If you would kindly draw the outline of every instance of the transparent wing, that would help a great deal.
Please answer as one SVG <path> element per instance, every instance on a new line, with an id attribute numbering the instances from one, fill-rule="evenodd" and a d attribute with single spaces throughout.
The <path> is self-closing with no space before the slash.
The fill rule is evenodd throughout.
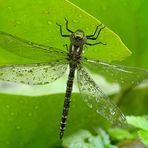
<path id="1" fill-rule="evenodd" d="M 66 57 L 67 57 L 67 53 L 59 49 L 53 48 L 54 47 L 50 47 L 43 45 L 34 43 L 20 38 L 16 36 L 14 36 L 5 32 L 0 31 L 0 48 L 2 48 L 22 57 L 28 58 L 36 60 L 40 60 L 44 62 L 49 61 L 55 60 L 58 59 L 62 59 Z"/>
<path id="2" fill-rule="evenodd" d="M 4 81 L 8 81 L 12 82 L 21 83 L 32 85 L 40 85 L 47 84 L 54 81 L 60 77 L 64 74 L 67 68 L 67 61 L 59 60 L 57 61 L 48 63 L 32 64 L 21 65 L 17 65 L 1 66 L 0 69 L 0 80 Z"/>
<path id="3" fill-rule="evenodd" d="M 126 89 L 131 88 L 137 85 L 143 81 L 144 80 L 148 79 L 148 70 L 139 69 L 139 68 L 130 67 L 126 67 L 126 66 L 110 64 L 105 62 L 92 60 L 86 59 L 85 58 L 82 62 L 85 66 L 91 69 L 94 68 L 96 70 L 98 70 L 98 74 L 102 75 L 104 77 L 109 78 L 106 80 L 112 80 L 114 82 L 118 82 L 122 88 Z"/>
<path id="4" fill-rule="evenodd" d="M 113 125 L 118 126 L 124 126 L 128 123 L 126 123 L 126 119 L 125 117 L 118 107 L 110 101 L 110 100 L 102 91 L 95 83 L 91 77 L 88 74 L 84 68 L 79 65 L 77 73 L 78 84 L 80 92 L 82 96 L 82 97 L 86 103 L 90 108 L 94 109 L 101 115 L 108 120 L 112 122 Z"/>

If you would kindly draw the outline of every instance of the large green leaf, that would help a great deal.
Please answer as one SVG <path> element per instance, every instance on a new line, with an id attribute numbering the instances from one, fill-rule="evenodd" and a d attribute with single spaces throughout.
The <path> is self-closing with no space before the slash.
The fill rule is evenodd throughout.
<path id="1" fill-rule="evenodd" d="M 148 146 L 148 139 L 147 141 L 148 137 L 148 119 L 147 121 L 146 117 L 136 116 L 127 116 L 127 119 L 128 123 L 134 127 L 141 129 L 138 131 L 138 135 L 142 142 L 147 146 Z"/>
<path id="2" fill-rule="evenodd" d="M 147 69 L 148 65 L 147 59 L 148 55 L 147 48 L 148 50 L 148 42 L 147 38 L 148 30 L 148 24 L 147 26 L 148 20 L 148 8 L 147 10 L 148 1 L 146 0 L 113 0 L 95 0 L 87 1 L 87 4 L 85 0 L 69 0 L 83 9 L 100 20 L 108 27 L 120 36 L 122 40 L 128 48 L 132 51 L 132 55 L 127 59 L 123 61 L 129 64 L 137 66 L 140 66 Z"/>
<path id="3" fill-rule="evenodd" d="M 40 148 L 55 147 L 63 141 L 59 139 L 59 129 L 62 110 L 63 106 L 64 94 L 53 95 L 37 97 L 30 97 L 10 95 L 6 95 L 0 94 L 0 133 L 1 140 L 0 141 L 0 148 Z M 81 98 L 77 95 L 73 94 L 70 111 L 69 113 L 67 125 L 64 138 L 71 134 L 76 132 L 80 129 L 90 129 L 99 125 L 105 126 L 103 117 L 99 117 L 97 113 L 88 108 L 83 102 Z"/>
<path id="4" fill-rule="evenodd" d="M 38 0 L 34 1 L 35 0 L 21 0 L 23 1 L 15 0 L 9 1 L 1 0 L 0 9 L 0 19 L 1 21 L 0 26 L 0 30 L 14 35 L 30 41 L 58 48 L 64 50 L 66 50 L 64 46 L 66 43 L 69 44 L 69 39 L 65 39 L 60 36 L 59 28 L 56 24 L 56 21 L 63 26 L 65 35 L 67 33 L 65 29 L 65 22 L 64 18 L 66 17 L 69 21 L 69 27 L 74 31 L 79 28 L 83 29 L 86 34 L 92 34 L 95 30 L 97 25 L 102 23 L 101 22 L 81 9 L 76 6 L 65 0 L 61 0 L 53 1 L 46 0 L 42 1 Z M 111 61 L 112 60 L 120 60 L 125 57 L 130 55 L 130 51 L 126 47 L 121 41 L 120 38 L 106 27 L 106 28 L 102 30 L 99 40 L 107 44 L 108 45 L 100 45 L 86 49 L 85 55 L 89 57 Z M 4 47 L 0 51 L 0 64 L 24 63 L 35 62 L 36 60 L 40 62 L 45 62 L 49 61 L 47 54 L 40 54 L 36 54 L 36 50 L 25 50 L 25 52 L 16 50 L 15 49 L 11 50 L 11 55 L 8 52 L 11 47 L 4 46 L 4 37 L 0 35 L 0 47 Z M 13 54 L 15 54 L 19 56 L 28 58 L 30 59 L 21 59 L 20 57 L 16 58 Z M 30 60 L 34 59 L 35 61 Z"/>
<path id="5" fill-rule="evenodd" d="M 143 143 L 147 146 L 148 146 L 148 139 L 147 141 L 148 137 L 148 132 L 143 130 L 139 130 L 138 134 L 139 136 L 139 137 Z"/>
<path id="6" fill-rule="evenodd" d="M 110 142 L 109 135 L 102 129 L 95 129 L 97 135 L 92 135 L 89 131 L 85 130 L 81 130 L 76 133 L 72 135 L 67 138 L 64 139 L 63 144 L 65 147 L 72 148 L 78 148 L 82 147 L 87 148 L 117 148 L 117 146 L 111 145 Z"/>
<path id="7" fill-rule="evenodd" d="M 141 128 L 140 129 L 148 131 L 148 122 L 145 117 L 137 116 L 127 116 L 127 120 L 129 124 L 137 128 Z"/>

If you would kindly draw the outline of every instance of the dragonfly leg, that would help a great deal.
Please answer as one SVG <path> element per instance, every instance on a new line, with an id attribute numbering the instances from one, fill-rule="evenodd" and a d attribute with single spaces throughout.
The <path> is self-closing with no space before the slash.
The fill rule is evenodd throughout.
<path id="1" fill-rule="evenodd" d="M 97 26 L 95 31 L 92 35 L 88 35 L 86 36 L 87 38 L 95 36 L 96 33 L 98 29 L 98 27 L 99 27 L 103 24 L 101 24 Z"/>
<path id="2" fill-rule="evenodd" d="M 95 40 L 99 37 L 101 30 L 105 28 L 105 26 L 101 28 L 100 28 L 98 33 L 97 36 L 92 38 L 93 37 L 87 37 L 87 39 L 94 40 Z"/>
<path id="3" fill-rule="evenodd" d="M 70 32 L 71 33 L 73 33 L 73 31 L 71 31 L 68 27 L 68 21 L 65 17 L 66 25 L 66 30 Z"/>
<path id="4" fill-rule="evenodd" d="M 65 46 L 67 51 L 68 51 L 68 45 L 67 44 L 63 45 Z"/>
<path id="5" fill-rule="evenodd" d="M 86 45 L 93 46 L 99 44 L 106 45 L 106 43 L 98 42 L 96 43 L 92 43 L 94 44 L 89 43 L 86 43 Z"/>
<path id="6" fill-rule="evenodd" d="M 71 35 L 64 35 L 62 32 L 62 25 L 61 25 L 57 23 L 56 23 L 60 28 L 60 33 L 62 37 L 69 37 Z"/>

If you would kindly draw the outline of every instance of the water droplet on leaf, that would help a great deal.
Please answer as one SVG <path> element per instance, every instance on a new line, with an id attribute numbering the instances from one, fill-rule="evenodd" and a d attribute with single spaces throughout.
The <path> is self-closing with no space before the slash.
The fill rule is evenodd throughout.
<path id="1" fill-rule="evenodd" d="M 16 114 L 13 112 L 11 112 L 10 115 L 13 116 Z"/>
<path id="2" fill-rule="evenodd" d="M 73 22 L 76 23 L 81 22 L 78 20 L 74 19 Z"/>
<path id="3" fill-rule="evenodd" d="M 82 16 L 83 15 L 79 14 L 79 18 L 82 18 Z"/>
<path id="4" fill-rule="evenodd" d="M 107 10 L 107 6 L 105 5 L 103 5 L 103 10 L 107 11 L 105 10 Z"/>
<path id="5" fill-rule="evenodd" d="M 16 126 L 16 130 L 20 130 L 22 128 L 20 126 Z"/>
<path id="6" fill-rule="evenodd" d="M 22 23 L 20 21 L 16 21 L 16 24 L 19 25 Z"/>
<path id="7" fill-rule="evenodd" d="M 52 23 L 51 21 L 47 21 L 47 22 L 50 26 Z"/>
<path id="8" fill-rule="evenodd" d="M 33 108 L 36 110 L 40 109 L 39 108 L 39 106 L 37 105 Z"/>
<path id="9" fill-rule="evenodd" d="M 31 111 L 30 113 L 29 111 L 28 116 L 31 117 L 32 115 Z"/>
<path id="10" fill-rule="evenodd" d="M 11 10 L 13 8 L 9 6 L 8 5 L 8 9 Z"/>
<path id="11" fill-rule="evenodd" d="M 6 105 L 6 108 L 9 109 L 10 107 L 10 105 Z"/>

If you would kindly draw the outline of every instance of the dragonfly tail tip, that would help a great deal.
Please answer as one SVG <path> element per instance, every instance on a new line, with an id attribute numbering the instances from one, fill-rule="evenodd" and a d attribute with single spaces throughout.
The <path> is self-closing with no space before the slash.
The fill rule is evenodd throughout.
<path id="1" fill-rule="evenodd" d="M 62 139 L 62 138 L 64 134 L 65 133 L 61 131 L 60 134 L 60 139 Z"/>

